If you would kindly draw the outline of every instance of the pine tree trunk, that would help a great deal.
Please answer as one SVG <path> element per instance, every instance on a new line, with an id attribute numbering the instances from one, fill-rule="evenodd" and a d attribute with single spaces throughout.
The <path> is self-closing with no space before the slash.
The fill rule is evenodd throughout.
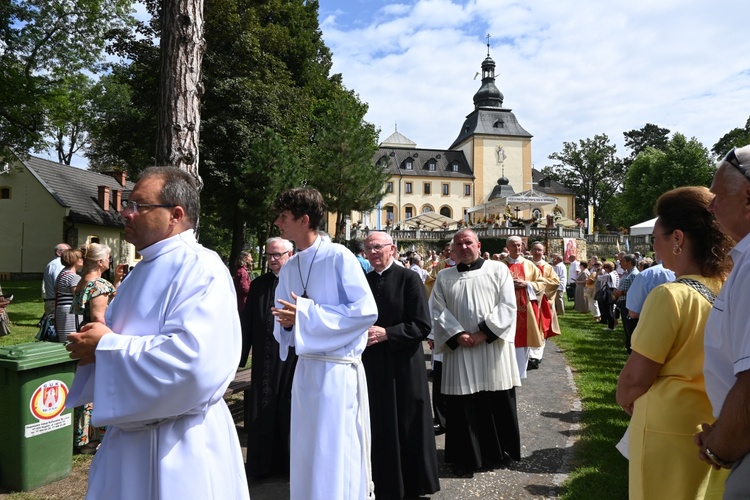
<path id="1" fill-rule="evenodd" d="M 190 172 L 202 187 L 202 181 L 198 173 L 199 157 L 200 101 L 202 92 L 201 69 L 203 55 L 205 48 L 204 31 L 203 0 L 162 0 L 162 37 L 160 43 L 161 58 L 160 99 L 158 115 L 157 164 L 175 166 Z"/>

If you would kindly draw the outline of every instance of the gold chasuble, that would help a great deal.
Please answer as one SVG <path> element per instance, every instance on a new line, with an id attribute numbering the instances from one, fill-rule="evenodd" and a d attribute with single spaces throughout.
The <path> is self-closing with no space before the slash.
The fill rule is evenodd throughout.
<path id="1" fill-rule="evenodd" d="M 515 347 L 541 347 L 544 338 L 544 334 L 540 327 L 539 303 L 537 301 L 542 299 L 544 295 L 544 287 L 539 282 L 541 274 L 536 266 L 530 261 L 520 257 L 515 263 L 507 259 L 503 261 L 508 265 L 512 277 L 521 279 L 527 282 L 537 295 L 537 300 L 530 300 L 528 288 L 515 288 L 517 308 L 517 318 L 515 342 Z"/>
<path id="2" fill-rule="evenodd" d="M 554 306 L 555 298 L 558 292 L 559 278 L 550 264 L 546 262 L 542 261 L 538 263 L 534 263 L 541 273 L 540 282 L 542 284 L 544 292 L 539 303 L 539 325 L 545 339 L 554 336 L 559 335 L 561 332 L 556 311 Z"/>

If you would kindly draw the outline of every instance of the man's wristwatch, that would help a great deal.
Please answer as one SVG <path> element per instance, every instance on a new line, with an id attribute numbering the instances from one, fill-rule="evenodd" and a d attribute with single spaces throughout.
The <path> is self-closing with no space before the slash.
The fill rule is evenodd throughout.
<path id="1" fill-rule="evenodd" d="M 712 452 L 709 448 L 706 447 L 705 450 L 706 455 L 717 465 L 723 468 L 731 468 L 732 462 L 725 461 Z"/>

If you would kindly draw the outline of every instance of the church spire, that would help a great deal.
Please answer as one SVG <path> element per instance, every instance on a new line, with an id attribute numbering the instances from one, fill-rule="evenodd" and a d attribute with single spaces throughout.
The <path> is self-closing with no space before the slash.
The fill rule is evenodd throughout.
<path id="1" fill-rule="evenodd" d="M 502 108 L 504 96 L 495 85 L 495 63 L 490 56 L 490 34 L 486 35 L 487 41 L 487 56 L 482 63 L 482 85 L 474 96 L 475 109 L 482 107 L 489 107 Z"/>

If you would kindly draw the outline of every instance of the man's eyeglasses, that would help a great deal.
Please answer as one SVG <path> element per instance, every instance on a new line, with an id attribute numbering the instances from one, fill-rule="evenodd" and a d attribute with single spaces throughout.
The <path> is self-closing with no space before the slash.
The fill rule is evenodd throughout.
<path id="1" fill-rule="evenodd" d="M 267 259 L 272 260 L 278 260 L 288 253 L 291 253 L 288 251 L 280 253 L 266 253 L 264 254 Z"/>
<path id="2" fill-rule="evenodd" d="M 732 148 L 725 157 L 723 161 L 729 163 L 740 171 L 743 175 L 745 177 L 750 181 L 750 165 L 743 165 L 738 159 L 735 152 L 736 148 Z"/>
<path id="3" fill-rule="evenodd" d="M 138 213 L 139 209 L 148 208 L 171 208 L 177 206 L 172 204 L 153 204 L 139 203 L 135 201 L 122 201 L 123 212 L 128 211 L 134 214 Z"/>
<path id="4" fill-rule="evenodd" d="M 386 247 L 390 247 L 392 245 L 390 244 L 377 244 L 375 245 L 369 246 L 365 246 L 364 248 L 365 252 L 371 252 L 375 251 L 376 252 L 381 250 Z"/>

